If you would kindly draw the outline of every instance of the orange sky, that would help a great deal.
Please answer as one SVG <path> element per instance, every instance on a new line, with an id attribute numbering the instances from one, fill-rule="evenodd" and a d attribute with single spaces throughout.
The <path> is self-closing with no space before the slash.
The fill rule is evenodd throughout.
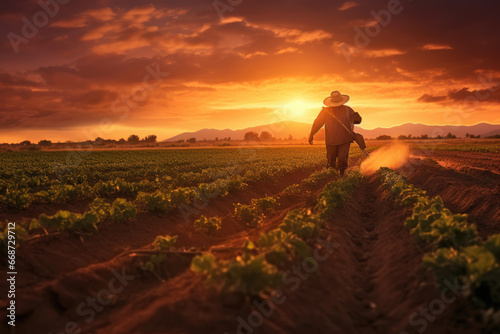
<path id="1" fill-rule="evenodd" d="M 37 33 L 31 37 L 26 34 L 35 14 L 43 10 L 36 1 L 27 0 L 0 5 L 1 27 L 4 36 L 0 56 L 0 142 L 48 139 L 53 141 L 126 138 L 133 133 L 142 136 L 155 133 L 160 141 L 185 131 L 195 131 L 202 128 L 237 129 L 285 120 L 293 120 L 311 123 L 321 108 L 323 99 L 334 89 L 350 95 L 349 105 L 363 116 L 362 128 L 388 127 L 404 123 L 451 124 L 499 123 L 500 73 L 497 57 L 499 46 L 497 13 L 499 5 L 493 2 L 451 1 L 311 1 L 242 1 L 238 6 L 215 8 L 211 1 L 167 1 L 146 5 L 139 1 L 97 0 L 74 0 L 65 5 L 52 6 L 45 22 L 38 22 Z"/>

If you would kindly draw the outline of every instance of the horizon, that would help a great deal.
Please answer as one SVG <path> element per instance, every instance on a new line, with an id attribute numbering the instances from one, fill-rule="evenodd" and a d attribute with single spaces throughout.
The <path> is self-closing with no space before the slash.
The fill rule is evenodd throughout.
<path id="1" fill-rule="evenodd" d="M 97 138 L 127 138 L 131 133 L 143 137 L 154 134 L 163 139 L 205 128 L 222 129 L 243 129 L 286 121 L 295 121 L 312 124 L 324 100 L 334 89 L 350 96 L 348 104 L 363 117 L 362 129 L 389 128 L 409 123 L 436 126 L 455 125 L 500 124 L 497 110 L 500 105 L 500 66 L 496 60 L 499 23 L 495 15 L 500 4 L 450 0 L 438 4 L 428 1 L 343 1 L 330 3 L 267 1 L 241 2 L 236 6 L 218 7 L 207 1 L 178 2 L 144 5 L 137 1 L 75 1 L 62 5 L 54 0 L 41 6 L 37 1 L 26 0 L 2 5 L 0 26 L 4 34 L 0 70 L 0 142 L 20 142 L 24 140 L 85 141 Z"/>
<path id="2" fill-rule="evenodd" d="M 168 138 L 160 138 L 158 135 L 156 141 L 158 143 L 173 140 L 173 138 L 185 135 L 191 135 L 205 130 L 208 131 L 231 131 L 235 132 L 242 131 L 251 131 L 251 129 L 264 127 L 263 131 L 265 131 L 265 127 L 270 125 L 289 122 L 309 125 L 309 123 L 294 121 L 282 121 L 282 122 L 270 124 L 265 124 L 244 128 L 236 129 L 224 128 L 226 129 L 208 128 L 204 128 L 193 131 L 182 132 Z M 391 130 L 391 129 L 406 125 L 434 127 L 440 128 L 441 127 L 453 127 L 457 128 L 464 127 L 471 127 L 479 125 L 498 126 L 500 131 L 500 124 L 494 124 L 485 122 L 481 122 L 470 125 L 454 125 L 448 124 L 442 125 L 418 123 L 405 123 L 390 127 L 378 127 L 371 129 L 367 129 L 357 125 L 355 128 L 361 129 L 362 131 L 387 130 Z M 4 144 L 15 145 L 27 140 L 31 142 L 31 144 L 35 144 L 40 141 L 45 140 L 51 141 L 54 144 L 61 144 L 71 142 L 71 143 L 86 142 L 93 142 L 98 138 L 78 141 L 68 140 L 61 140 L 55 141 L 48 137 L 39 139 L 33 140 L 28 139 L 17 142 L 0 142 L 0 144 Z M 126 142 L 128 136 L 118 138 L 104 137 L 100 138 L 106 141 L 119 141 L 124 138 Z M 138 136 L 141 140 L 150 135 L 157 135 L 152 133 L 145 136 Z M 411 135 L 415 137 L 419 136 L 418 134 L 406 133 L 403 135 Z M 208 141 L 213 141 L 216 139 L 211 139 L 203 138 Z M 232 138 L 231 140 L 239 141 L 244 139 L 236 139 Z M 285 139 L 282 137 L 274 137 L 277 139 Z M 129 135 L 136 135 L 134 132 Z M 470 133 L 473 135 L 478 135 L 475 133 Z M 223 137 L 218 139 L 222 141 Z M 370 140 L 375 138 L 366 138 Z M 295 140 L 301 138 L 293 138 Z M 457 137 L 461 139 L 461 136 Z M 201 138 L 196 140 L 202 140 Z"/>

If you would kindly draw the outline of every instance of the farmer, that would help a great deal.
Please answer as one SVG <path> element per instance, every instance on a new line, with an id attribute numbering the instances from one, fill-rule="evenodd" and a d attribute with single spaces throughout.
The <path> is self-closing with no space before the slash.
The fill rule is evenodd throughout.
<path id="1" fill-rule="evenodd" d="M 333 91 L 330 96 L 325 99 L 324 104 L 328 107 L 323 107 L 313 124 L 309 138 L 309 144 L 313 144 L 314 135 L 325 125 L 325 141 L 327 152 L 327 167 L 335 168 L 337 158 L 338 160 L 338 169 L 342 177 L 348 165 L 348 159 L 350 144 L 353 140 L 351 135 L 347 129 L 353 130 L 354 124 L 359 124 L 362 120 L 361 116 L 350 107 L 344 105 L 349 99 L 349 95 L 343 95 L 338 91 Z M 341 121 L 344 125 L 340 124 Z M 331 114 L 335 116 L 334 118 Z"/>

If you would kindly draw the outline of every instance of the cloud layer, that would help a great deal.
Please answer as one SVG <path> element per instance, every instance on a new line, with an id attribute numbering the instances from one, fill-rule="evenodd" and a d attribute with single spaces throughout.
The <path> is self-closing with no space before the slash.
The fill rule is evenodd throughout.
<path id="1" fill-rule="evenodd" d="M 81 139 L 101 131 L 105 137 L 117 138 L 133 131 L 144 135 L 154 130 L 161 139 L 185 130 L 196 130 L 201 127 L 241 127 L 266 123 L 273 119 L 273 110 L 296 100 L 318 105 L 293 119 L 312 122 L 323 99 L 335 88 L 351 94 L 351 105 L 364 114 L 365 127 L 389 126 L 404 122 L 447 123 L 446 113 L 459 109 L 468 111 L 463 123 L 498 122 L 500 67 L 498 62 L 500 25 L 496 15 L 500 6 L 497 2 L 456 0 L 434 1 L 349 1 L 345 2 L 284 0 L 268 1 L 242 1 L 236 7 L 224 1 L 167 1 L 146 5 L 139 1 L 97 0 L 45 1 L 43 6 L 33 0 L 23 0 L 0 4 L 2 38 L 0 74 L 0 141 L 16 140 L 27 131 L 56 138 L 73 133 L 69 139 Z M 103 130 L 103 124 L 113 125 Z"/>

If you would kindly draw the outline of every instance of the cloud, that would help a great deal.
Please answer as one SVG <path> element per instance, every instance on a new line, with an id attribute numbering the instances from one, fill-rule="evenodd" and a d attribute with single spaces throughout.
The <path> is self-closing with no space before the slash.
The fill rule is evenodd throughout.
<path id="1" fill-rule="evenodd" d="M 343 11 L 357 6 L 360 4 L 353 1 L 349 1 L 344 3 L 338 8 L 339 11 Z"/>
<path id="2" fill-rule="evenodd" d="M 426 93 L 418 98 L 417 100 L 418 102 L 431 103 L 440 102 L 447 99 L 447 96 L 437 96 L 431 95 Z"/>
<path id="3" fill-rule="evenodd" d="M 211 3 L 204 0 L 157 2 L 148 6 L 136 0 L 89 0 L 72 2 L 66 6 L 26 44 L 20 45 L 20 53 L 15 55 L 8 39 L 4 38 L 0 50 L 0 116 L 4 130 L 8 125 L 27 128 L 40 126 L 75 127 L 98 122 L 105 115 L 112 116 L 109 106 L 115 99 L 128 94 L 148 75 L 147 67 L 158 63 L 162 71 L 171 73 L 159 89 L 149 93 L 148 103 L 132 111 L 123 126 L 151 125 L 186 129 L 191 124 L 184 117 L 187 110 L 194 115 L 203 115 L 203 122 L 215 127 L 223 120 L 231 128 L 231 121 L 242 122 L 246 116 L 210 112 L 219 108 L 207 104 L 226 104 L 224 108 L 238 112 L 241 94 L 248 100 L 259 100 L 250 108 L 260 109 L 288 98 L 277 84 L 261 91 L 252 90 L 268 82 L 285 83 L 292 97 L 302 94 L 319 101 L 335 86 L 352 91 L 361 86 L 357 102 L 377 90 L 377 98 L 360 104 L 367 114 L 366 120 L 370 123 L 370 113 L 377 111 L 374 123 L 392 121 L 411 122 L 415 114 L 400 111 L 423 107 L 434 111 L 423 118 L 438 124 L 437 113 L 470 96 L 484 96 L 486 115 L 493 119 L 494 108 L 500 101 L 498 84 L 493 81 L 481 86 L 477 73 L 493 73 L 496 78 L 500 72 L 498 32 L 500 24 L 496 14 L 500 6 L 497 2 L 455 0 L 402 2 L 403 12 L 392 16 L 389 24 L 381 27 L 370 12 L 387 9 L 387 0 L 329 2 L 314 0 L 307 3 L 297 0 L 265 0 L 245 1 L 224 14 L 224 19 L 220 20 Z M 2 2 L 0 6 L 1 31 L 21 33 L 23 15 L 29 19 L 40 9 L 34 0 Z M 367 36 L 367 45 L 357 45 L 359 30 Z M 191 97 L 197 95 L 204 103 L 193 107 Z M 401 94 L 394 103 L 394 91 Z M 386 118 L 379 118 L 381 109 L 385 112 Z M 481 121 L 471 116 L 470 122 Z M 377 25 L 381 30 L 374 35 Z"/>
<path id="4" fill-rule="evenodd" d="M 427 44 L 422 47 L 423 50 L 450 50 L 454 49 L 452 47 L 448 45 L 431 44 Z"/>
<path id="5" fill-rule="evenodd" d="M 444 101 L 451 104 L 459 102 L 468 103 L 476 101 L 479 102 L 500 103 L 500 86 L 493 86 L 488 88 L 476 90 L 471 90 L 466 87 L 459 89 L 455 89 L 451 90 L 445 95 L 441 95 L 437 96 L 428 94 L 423 95 L 417 99 L 418 102 L 431 103 L 442 102 Z"/>

